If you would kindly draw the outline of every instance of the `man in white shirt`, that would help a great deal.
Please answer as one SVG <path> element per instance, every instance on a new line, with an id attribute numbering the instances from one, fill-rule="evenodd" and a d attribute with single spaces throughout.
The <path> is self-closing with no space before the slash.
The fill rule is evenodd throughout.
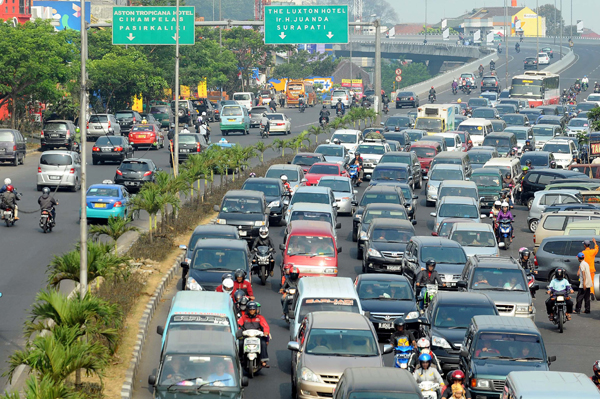
<path id="1" fill-rule="evenodd" d="M 590 271 L 590 267 L 588 263 L 584 260 L 585 256 L 581 251 L 577 256 L 580 263 L 579 268 L 577 274 L 580 279 L 580 284 L 577 296 L 575 309 L 575 313 L 578 314 L 581 312 L 582 302 L 585 302 L 585 309 L 584 313 L 589 314 L 590 312 L 590 293 L 592 284 L 593 284 Z"/>

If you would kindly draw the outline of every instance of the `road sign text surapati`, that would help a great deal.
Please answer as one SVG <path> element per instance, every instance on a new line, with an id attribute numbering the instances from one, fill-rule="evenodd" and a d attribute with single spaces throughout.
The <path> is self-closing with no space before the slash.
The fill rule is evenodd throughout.
<path id="1" fill-rule="evenodd" d="M 342 5 L 327 5 L 325 6 L 265 6 L 264 18 L 265 28 L 265 44 L 300 44 L 304 43 L 315 44 L 348 44 L 348 6 Z"/>
<path id="2" fill-rule="evenodd" d="M 175 45 L 177 28 L 176 7 L 115 7 L 113 9 L 113 44 L 118 45 Z M 195 7 L 191 6 L 179 7 L 179 41 L 181 45 L 193 45 L 195 41 L 194 27 Z"/>

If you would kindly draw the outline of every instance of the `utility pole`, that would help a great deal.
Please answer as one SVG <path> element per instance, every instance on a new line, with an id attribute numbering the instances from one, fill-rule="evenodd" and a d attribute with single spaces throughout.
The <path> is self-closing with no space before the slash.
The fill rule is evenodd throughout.
<path id="1" fill-rule="evenodd" d="M 539 14 L 539 4 L 538 6 L 539 0 L 536 0 L 536 53 L 539 60 L 539 26 L 541 22 L 541 20 Z"/>
<path id="2" fill-rule="evenodd" d="M 88 275 L 87 246 L 87 238 L 88 240 L 86 189 L 87 170 L 86 159 L 86 148 L 87 136 L 86 132 L 87 122 L 87 73 L 86 69 L 87 53 L 87 30 L 86 17 L 85 0 L 80 1 L 81 24 L 80 28 L 81 54 L 80 105 L 79 126 L 80 132 L 81 182 L 80 194 L 81 200 L 80 206 L 81 210 L 80 225 L 80 292 L 82 296 L 86 294 L 88 282 L 87 279 Z M 80 380 L 80 373 L 78 375 Z"/>
<path id="3" fill-rule="evenodd" d="M 573 35 L 573 0 L 571 0 L 571 4 L 570 21 L 570 38 L 572 41 Z"/>
<path id="4" fill-rule="evenodd" d="M 374 109 L 376 113 L 376 124 L 379 125 L 381 121 L 381 106 L 380 108 L 381 100 L 381 30 L 380 28 L 381 24 L 379 19 L 377 19 L 372 23 L 375 28 L 375 66 L 374 77 L 375 83 L 374 104 Z"/>
<path id="5" fill-rule="evenodd" d="M 505 22 L 505 78 L 505 88 L 508 88 L 509 71 L 508 48 L 509 50 L 508 41 L 508 37 L 511 33 L 511 29 L 508 17 L 508 0 L 504 0 Z"/>
<path id="6" fill-rule="evenodd" d="M 429 1 L 425 0 L 425 25 L 424 23 L 425 34 L 424 43 L 427 43 L 427 20 L 428 6 L 428 2 Z"/>
<path id="7" fill-rule="evenodd" d="M 562 61 L 563 45 L 563 28 L 562 17 L 563 5 L 562 0 L 560 0 L 561 14 L 560 33 L 560 58 Z"/>
<path id="8" fill-rule="evenodd" d="M 180 90 L 179 81 L 179 64 L 180 60 L 179 45 L 179 30 L 180 14 L 179 10 L 180 4 L 180 0 L 176 0 L 176 24 L 175 67 L 175 126 L 173 150 L 174 158 L 173 164 L 174 176 L 177 177 L 179 170 L 179 94 Z"/>
<path id="9" fill-rule="evenodd" d="M 554 18 L 554 24 L 555 26 L 553 34 L 554 40 L 554 44 L 556 44 L 556 34 L 557 16 L 557 5 L 556 0 L 554 2 L 555 9 Z"/>
<path id="10" fill-rule="evenodd" d="M 221 23 L 222 19 L 222 13 L 221 0 L 219 0 L 219 20 Z M 219 39 L 220 47 L 222 47 L 222 26 L 220 26 L 219 29 Z"/>

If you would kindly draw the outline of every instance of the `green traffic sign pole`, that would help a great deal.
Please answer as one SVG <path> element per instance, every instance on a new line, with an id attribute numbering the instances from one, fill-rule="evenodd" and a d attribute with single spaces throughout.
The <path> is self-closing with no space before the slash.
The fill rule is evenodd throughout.
<path id="1" fill-rule="evenodd" d="M 176 0 L 176 14 L 177 16 L 176 21 L 175 53 L 176 62 L 175 63 L 175 124 L 173 149 L 172 149 L 174 158 L 173 165 L 174 176 L 177 177 L 179 170 L 179 88 L 180 90 L 179 81 L 179 63 L 180 59 L 179 48 L 180 43 L 179 39 L 180 37 L 179 33 L 180 23 L 179 25 L 180 0 Z M 185 282 L 181 283 L 185 285 Z"/>

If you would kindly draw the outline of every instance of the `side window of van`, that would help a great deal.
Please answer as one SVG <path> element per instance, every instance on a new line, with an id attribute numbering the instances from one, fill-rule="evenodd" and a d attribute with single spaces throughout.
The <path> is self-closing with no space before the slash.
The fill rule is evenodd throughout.
<path id="1" fill-rule="evenodd" d="M 557 215 L 551 215 L 547 217 L 546 218 L 543 224 L 543 228 L 547 230 L 552 230 L 554 231 L 563 230 L 564 224 L 565 226 L 565 221 L 566 217 L 565 216 Z"/>

